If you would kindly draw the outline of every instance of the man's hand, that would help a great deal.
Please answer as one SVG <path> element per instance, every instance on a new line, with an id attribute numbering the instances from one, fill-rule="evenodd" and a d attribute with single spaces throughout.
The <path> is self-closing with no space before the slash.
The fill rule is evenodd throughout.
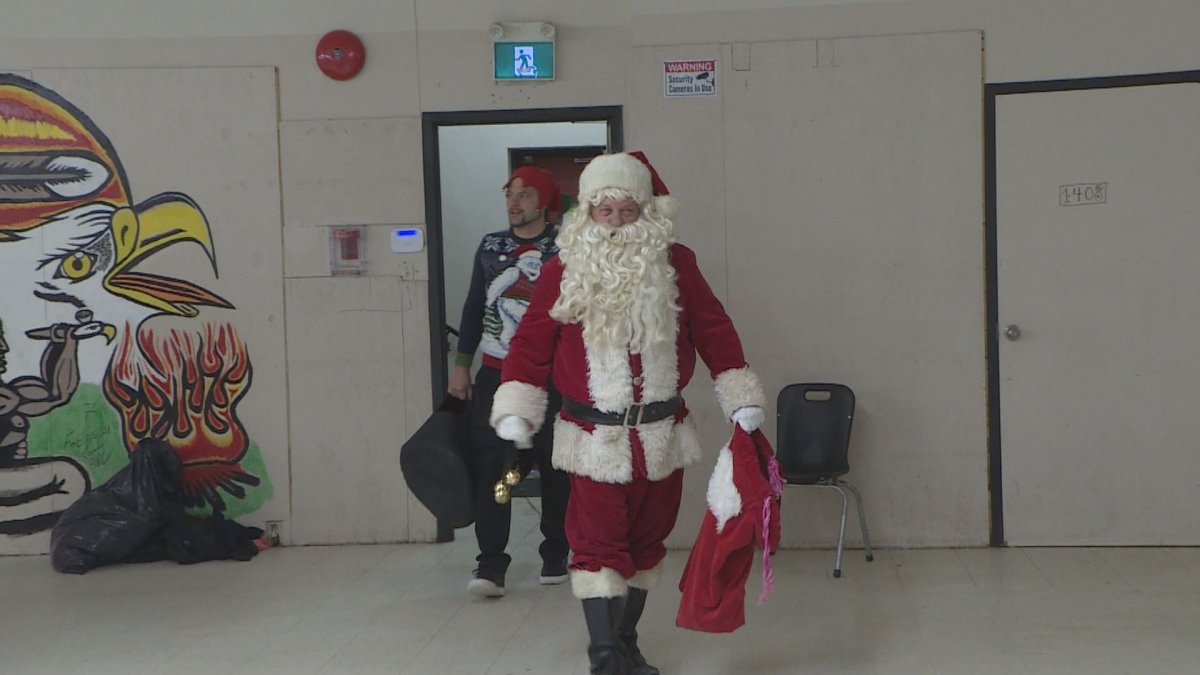
<path id="1" fill-rule="evenodd" d="M 759 428 L 765 419 L 765 413 L 762 407 L 756 406 L 746 406 L 735 411 L 730 419 L 748 433 L 751 433 Z"/>
<path id="2" fill-rule="evenodd" d="M 458 399 L 467 400 L 472 398 L 473 394 L 471 383 L 470 367 L 455 365 L 449 377 L 448 393 Z"/>
<path id="3" fill-rule="evenodd" d="M 532 429 L 526 421 L 515 415 L 505 415 L 496 421 L 495 428 L 497 436 L 505 440 L 512 441 L 518 449 L 528 449 L 532 447 Z"/>

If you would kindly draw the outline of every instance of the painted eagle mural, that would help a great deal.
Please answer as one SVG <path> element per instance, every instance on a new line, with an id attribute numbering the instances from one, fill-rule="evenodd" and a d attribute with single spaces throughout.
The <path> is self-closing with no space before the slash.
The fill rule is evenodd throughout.
<path id="1" fill-rule="evenodd" d="M 123 166 L 107 137 L 84 113 L 62 97 L 31 80 L 0 73 L 0 319 L 0 409 L 0 533 L 22 534 L 49 527 L 66 504 L 94 482 L 84 459 L 71 453 L 91 447 L 66 440 L 69 427 L 87 416 L 67 412 L 86 404 L 72 400 L 91 392 L 88 414 L 96 414 L 97 403 L 115 413 L 120 429 L 103 429 L 106 439 L 96 439 L 97 429 L 80 430 L 92 446 L 107 441 L 129 451 L 141 438 L 154 437 L 168 441 L 184 462 L 184 491 L 191 505 L 225 510 L 227 497 L 238 499 L 263 479 L 241 466 L 252 444 L 235 410 L 252 382 L 248 350 L 231 324 L 198 321 L 202 308 L 233 309 L 232 303 L 193 280 L 141 271 L 137 268 L 170 247 L 183 244 L 199 247 L 216 276 L 217 262 L 210 225 L 199 205 L 183 192 L 166 192 L 135 203 Z M 164 316 L 197 320 L 197 329 L 155 329 L 149 319 Z"/>

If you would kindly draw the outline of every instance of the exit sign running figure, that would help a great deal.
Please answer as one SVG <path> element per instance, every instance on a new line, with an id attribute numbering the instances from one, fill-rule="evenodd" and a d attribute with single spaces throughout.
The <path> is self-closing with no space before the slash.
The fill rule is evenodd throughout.
<path id="1" fill-rule="evenodd" d="M 554 42 L 494 42 L 494 80 L 555 80 Z"/>

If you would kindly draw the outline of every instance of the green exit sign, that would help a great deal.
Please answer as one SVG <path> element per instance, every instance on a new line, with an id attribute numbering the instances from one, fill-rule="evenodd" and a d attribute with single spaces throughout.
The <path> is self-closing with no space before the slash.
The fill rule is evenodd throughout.
<path id="1" fill-rule="evenodd" d="M 506 42 L 498 41 L 494 43 L 494 79 L 498 81 L 529 80 L 555 80 L 555 45 L 554 41 Z"/>

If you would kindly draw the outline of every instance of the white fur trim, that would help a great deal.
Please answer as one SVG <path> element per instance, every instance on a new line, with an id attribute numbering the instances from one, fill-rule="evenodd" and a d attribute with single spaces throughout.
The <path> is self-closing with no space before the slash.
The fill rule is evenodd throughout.
<path id="1" fill-rule="evenodd" d="M 614 188 L 629 192 L 639 204 L 644 204 L 652 197 L 653 188 L 652 179 L 649 169 L 637 158 L 625 153 L 598 155 L 590 161 L 580 174 L 578 200 L 579 204 L 587 204 L 590 198 L 603 189 Z"/>
<path id="2" fill-rule="evenodd" d="M 652 568 L 645 570 L 638 570 L 627 582 L 628 586 L 645 590 L 650 590 L 657 586 L 661 579 L 665 562 L 665 560 L 660 562 Z"/>
<path id="3" fill-rule="evenodd" d="M 554 451 L 551 459 L 556 468 L 601 482 L 625 484 L 632 480 L 632 450 L 628 428 L 614 425 L 596 425 L 591 433 L 574 423 L 559 417 L 554 426 Z M 639 426 L 636 430 L 642 443 L 647 466 L 647 477 L 651 480 L 662 480 L 678 469 L 699 461 L 702 451 L 694 422 L 690 415 L 678 424 L 671 418 Z"/>
<path id="4" fill-rule="evenodd" d="M 589 394 L 596 408 L 606 412 L 621 412 L 634 403 L 634 388 L 629 360 L 630 356 L 627 346 L 603 345 L 584 330 L 583 335 L 587 365 L 587 377 Z M 661 324 L 666 330 L 642 350 L 642 401 L 650 402 L 667 400 L 677 395 L 679 390 L 678 355 L 677 339 L 679 328 L 678 314 L 672 308 L 670 317 L 665 317 Z"/>
<path id="5" fill-rule="evenodd" d="M 633 403 L 633 387 L 628 352 L 625 347 L 600 346 L 588 338 L 587 332 L 584 330 L 584 338 L 587 367 L 588 390 L 595 407 L 601 411 L 613 413 L 623 411 Z"/>
<path id="6" fill-rule="evenodd" d="M 592 434 L 576 424 L 560 417 L 555 421 L 552 460 L 554 467 L 575 474 L 585 476 L 600 482 L 623 484 L 632 481 L 632 460 L 628 429 L 621 426 L 597 425 Z"/>
<path id="7" fill-rule="evenodd" d="M 716 527 L 718 535 L 729 520 L 740 513 L 742 509 L 742 502 L 741 497 L 733 481 L 732 454 L 728 444 L 719 451 L 716 464 L 709 481 L 706 496 L 707 506 L 716 518 L 717 523 Z"/>
<path id="8" fill-rule="evenodd" d="M 544 420 L 548 404 L 548 390 L 518 380 L 511 380 L 500 385 L 494 396 L 488 423 L 495 426 L 500 418 L 509 415 L 514 415 L 528 422 L 535 432 L 540 428 Z"/>
<path id="9" fill-rule="evenodd" d="M 643 379 L 641 400 L 646 402 L 665 401 L 677 396 L 679 392 L 678 354 L 677 341 L 679 322 L 677 315 L 666 321 L 667 334 L 644 348 L 641 353 L 642 373 Z"/>
<path id="10" fill-rule="evenodd" d="M 698 462 L 703 454 L 695 424 L 692 418 L 689 414 L 680 423 L 675 423 L 673 417 L 637 427 L 637 432 L 642 443 L 647 467 L 647 476 L 651 481 L 663 480 L 676 470 Z"/>
<path id="11" fill-rule="evenodd" d="M 668 220 L 673 221 L 677 218 L 679 211 L 678 201 L 670 195 L 661 195 L 655 197 L 653 201 L 654 206 L 658 213 Z"/>
<path id="12" fill-rule="evenodd" d="M 765 407 L 765 395 L 761 382 L 756 374 L 747 367 L 723 371 L 715 378 L 715 386 L 719 404 L 726 418 L 731 419 L 733 414 L 737 409 L 748 406 L 754 406 Z"/>
<path id="13" fill-rule="evenodd" d="M 628 584 L 622 575 L 615 570 L 603 566 L 599 571 L 594 572 L 574 569 L 569 570 L 570 579 L 573 593 L 578 599 L 599 598 L 613 598 L 622 596 L 626 594 Z"/>

